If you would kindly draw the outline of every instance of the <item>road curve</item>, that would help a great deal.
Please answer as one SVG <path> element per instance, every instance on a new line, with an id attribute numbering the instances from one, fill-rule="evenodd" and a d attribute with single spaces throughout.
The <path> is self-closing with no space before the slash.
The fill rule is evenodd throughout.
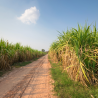
<path id="1" fill-rule="evenodd" d="M 51 91 L 51 88 L 53 88 L 51 84 L 50 83 L 51 78 L 50 77 L 49 72 L 49 68 L 51 67 L 49 62 L 48 59 L 48 55 L 46 55 L 42 57 L 36 61 L 33 62 L 25 66 L 18 69 L 14 70 L 8 75 L 0 79 L 0 98 L 56 98 Z"/>

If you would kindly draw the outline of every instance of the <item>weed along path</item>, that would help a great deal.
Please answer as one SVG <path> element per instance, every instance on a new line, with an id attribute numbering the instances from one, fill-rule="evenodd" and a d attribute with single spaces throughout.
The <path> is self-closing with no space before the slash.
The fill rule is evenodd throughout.
<path id="1" fill-rule="evenodd" d="M 55 97 L 54 97 L 52 92 L 51 89 L 52 91 L 52 86 L 50 82 L 51 78 L 50 77 L 49 71 L 50 65 L 48 61 L 48 55 L 46 55 L 42 57 L 36 61 L 33 62 L 25 66 L 12 71 L 7 75 L 4 77 L 0 79 L 0 98 L 57 98 Z"/>

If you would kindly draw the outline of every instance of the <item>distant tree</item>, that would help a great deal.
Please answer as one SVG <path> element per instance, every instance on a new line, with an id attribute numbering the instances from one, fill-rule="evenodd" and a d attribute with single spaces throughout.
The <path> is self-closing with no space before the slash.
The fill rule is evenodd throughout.
<path id="1" fill-rule="evenodd" d="M 42 49 L 42 52 L 45 52 L 45 49 Z"/>

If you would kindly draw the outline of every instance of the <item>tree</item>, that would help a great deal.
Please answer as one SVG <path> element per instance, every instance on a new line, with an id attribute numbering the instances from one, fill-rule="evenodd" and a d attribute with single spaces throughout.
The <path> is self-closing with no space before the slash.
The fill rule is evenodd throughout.
<path id="1" fill-rule="evenodd" d="M 42 49 L 42 52 L 45 52 L 45 49 Z"/>

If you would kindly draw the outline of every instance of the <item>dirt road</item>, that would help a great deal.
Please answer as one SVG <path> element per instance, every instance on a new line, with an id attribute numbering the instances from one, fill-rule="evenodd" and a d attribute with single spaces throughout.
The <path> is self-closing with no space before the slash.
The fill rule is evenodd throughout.
<path id="1" fill-rule="evenodd" d="M 52 86 L 50 82 L 51 79 L 49 73 L 49 68 L 51 67 L 49 62 L 48 61 L 48 55 L 46 55 L 42 57 L 36 61 L 33 62 L 25 66 L 18 69 L 14 70 L 4 77 L 0 79 L 0 98 L 57 98 L 52 95 L 53 93 L 51 91 L 53 87 Z"/>

